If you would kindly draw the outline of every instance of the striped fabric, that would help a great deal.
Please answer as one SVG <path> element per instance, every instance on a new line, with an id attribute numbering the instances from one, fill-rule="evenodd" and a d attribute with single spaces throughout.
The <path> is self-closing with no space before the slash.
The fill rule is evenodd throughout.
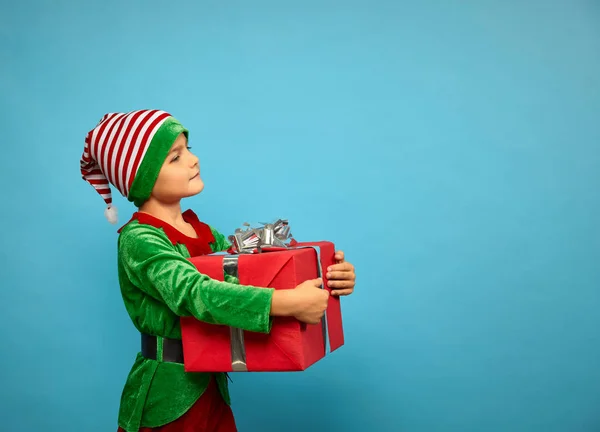
<path id="1" fill-rule="evenodd" d="M 157 110 L 139 110 L 126 113 L 109 113 L 104 115 L 96 127 L 87 134 L 83 153 L 80 164 L 83 179 L 90 183 L 102 197 L 106 203 L 110 207 L 112 203 L 110 184 L 119 190 L 123 196 L 128 197 L 134 179 L 143 158 L 154 136 L 160 127 L 171 115 L 165 111 Z"/>

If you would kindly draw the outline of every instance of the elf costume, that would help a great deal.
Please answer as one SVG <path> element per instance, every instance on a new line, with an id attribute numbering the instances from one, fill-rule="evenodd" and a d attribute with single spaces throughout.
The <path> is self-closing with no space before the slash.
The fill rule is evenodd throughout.
<path id="1" fill-rule="evenodd" d="M 146 213 L 136 212 L 128 223 L 119 230 L 118 249 L 118 276 L 125 307 L 134 325 L 141 334 L 142 345 L 124 386 L 118 418 L 119 430 L 129 432 L 152 430 L 169 431 L 236 431 L 232 415 L 226 375 L 221 373 L 188 373 L 184 372 L 180 322 L 180 316 L 191 316 L 205 322 L 230 326 L 256 332 L 269 333 L 272 323 L 270 312 L 273 289 L 239 285 L 235 279 L 216 281 L 202 274 L 188 261 L 188 257 L 226 250 L 230 246 L 225 237 L 212 227 L 201 222 L 190 209 L 182 215 L 194 229 L 196 237 L 189 237 L 167 223 Z M 188 131 L 168 113 L 158 110 L 140 110 L 127 113 L 107 113 L 86 136 L 81 168 L 83 178 L 93 186 L 107 204 L 106 217 L 116 224 L 116 210 L 112 205 L 110 183 L 138 207 L 148 199 L 167 155 L 176 138 L 183 133 L 188 138 Z"/>

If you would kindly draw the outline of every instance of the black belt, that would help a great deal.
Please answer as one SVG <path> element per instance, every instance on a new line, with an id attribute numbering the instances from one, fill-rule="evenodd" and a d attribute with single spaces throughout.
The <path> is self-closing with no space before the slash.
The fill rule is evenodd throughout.
<path id="1" fill-rule="evenodd" d="M 163 338 L 163 355 L 162 361 L 167 362 L 184 363 L 182 340 Z M 157 345 L 158 347 L 157 337 L 142 333 L 141 336 L 141 352 L 144 357 L 150 359 L 157 360 Z"/>

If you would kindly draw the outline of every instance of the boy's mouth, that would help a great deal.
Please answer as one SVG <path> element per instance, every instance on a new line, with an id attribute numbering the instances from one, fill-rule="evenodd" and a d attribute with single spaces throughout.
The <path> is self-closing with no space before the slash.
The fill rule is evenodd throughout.
<path id="1" fill-rule="evenodd" d="M 199 177 L 199 172 L 197 173 L 191 178 L 189 179 L 192 180 L 196 178 Z"/>

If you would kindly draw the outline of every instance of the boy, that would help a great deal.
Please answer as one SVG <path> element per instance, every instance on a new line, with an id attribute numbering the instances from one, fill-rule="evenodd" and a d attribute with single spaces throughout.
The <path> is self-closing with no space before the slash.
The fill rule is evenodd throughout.
<path id="1" fill-rule="evenodd" d="M 230 246 L 224 235 L 199 220 L 191 210 L 181 211 L 181 200 L 200 193 L 204 186 L 200 173 L 198 158 L 190 152 L 188 144 L 189 132 L 169 113 L 159 110 L 140 110 L 127 113 L 107 113 L 87 135 L 80 164 L 83 178 L 93 186 L 107 204 L 106 217 L 116 224 L 116 210 L 112 205 L 111 184 L 138 208 L 128 223 L 119 230 L 118 249 L 118 276 L 125 307 L 135 326 L 142 335 L 142 347 L 129 374 L 122 394 L 118 423 L 121 432 L 174 431 L 237 431 L 231 409 L 226 375 L 221 373 L 185 373 L 183 365 L 180 316 L 192 316 L 205 322 L 235 327 L 250 331 L 269 333 L 273 316 L 292 316 L 305 323 L 318 323 L 327 307 L 328 291 L 319 288 L 321 279 L 306 281 L 291 290 L 275 290 L 271 288 L 247 286 L 214 280 L 200 273 L 189 261 L 189 257 L 225 250 Z M 342 250 L 336 253 L 337 264 L 327 270 L 333 295 L 348 295 L 353 292 L 355 281 L 354 267 L 345 261 Z"/>

